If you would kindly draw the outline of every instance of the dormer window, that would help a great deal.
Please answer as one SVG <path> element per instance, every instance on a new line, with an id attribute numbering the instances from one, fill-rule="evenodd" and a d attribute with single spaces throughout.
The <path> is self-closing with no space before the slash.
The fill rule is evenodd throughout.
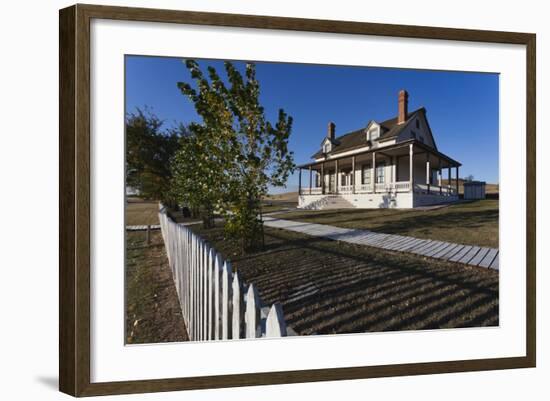
<path id="1" fill-rule="evenodd" d="M 368 131 L 366 140 L 371 141 L 371 142 L 379 138 L 380 134 L 380 128 L 378 125 L 374 124 Z"/>
<path id="2" fill-rule="evenodd" d="M 331 149 L 331 145 L 330 142 L 327 141 L 324 145 L 323 148 L 323 152 L 325 153 L 329 153 Z"/>

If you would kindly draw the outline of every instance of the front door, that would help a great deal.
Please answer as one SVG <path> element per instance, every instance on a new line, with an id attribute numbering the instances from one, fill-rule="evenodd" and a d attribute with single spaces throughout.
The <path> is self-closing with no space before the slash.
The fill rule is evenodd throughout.
<path id="1" fill-rule="evenodd" d="M 335 181 L 336 176 L 335 173 L 330 173 L 329 178 L 329 193 L 336 193 L 336 179 Z"/>

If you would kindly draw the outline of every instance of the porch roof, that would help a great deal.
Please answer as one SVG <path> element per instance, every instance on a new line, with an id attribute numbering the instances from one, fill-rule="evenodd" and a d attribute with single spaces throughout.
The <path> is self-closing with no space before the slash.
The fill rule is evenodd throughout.
<path id="1" fill-rule="evenodd" d="M 462 164 L 448 156 L 429 146 L 415 139 L 411 139 L 391 145 L 367 150 L 351 154 L 331 157 L 330 159 L 297 165 L 297 167 L 302 169 L 311 167 L 312 168 L 319 167 L 323 164 L 333 162 L 337 160 L 350 160 L 354 156 L 358 156 L 375 153 L 390 156 L 397 156 L 408 155 L 409 144 L 413 144 L 413 149 L 414 155 L 423 154 L 427 152 L 443 161 L 448 165 L 445 167 L 460 167 Z M 420 153 L 416 151 L 420 149 Z"/>

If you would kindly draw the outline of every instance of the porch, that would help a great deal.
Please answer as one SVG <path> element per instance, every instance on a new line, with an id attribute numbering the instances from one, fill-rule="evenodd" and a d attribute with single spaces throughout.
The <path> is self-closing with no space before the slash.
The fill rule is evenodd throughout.
<path id="1" fill-rule="evenodd" d="M 408 195 L 412 207 L 418 203 L 414 198 L 421 202 L 435 203 L 452 201 L 458 199 L 458 181 L 460 164 L 437 150 L 414 141 L 410 141 L 406 143 L 330 158 L 299 166 L 299 198 L 304 199 L 310 196 L 317 198 L 321 195 L 359 195 L 363 194 L 376 195 L 389 195 L 393 197 Z M 307 184 L 303 185 L 303 175 L 305 171 L 309 177 Z M 447 178 L 444 183 L 444 174 Z"/>
<path id="2" fill-rule="evenodd" d="M 414 184 L 413 187 L 414 191 L 411 191 L 411 186 L 409 181 L 404 181 L 400 182 L 376 183 L 374 186 L 365 184 L 353 185 L 345 185 L 332 189 L 326 189 L 324 193 L 322 187 L 308 187 L 299 189 L 299 195 L 321 195 L 325 194 L 329 195 L 350 194 L 362 194 L 385 193 L 408 193 L 413 192 L 419 194 L 443 195 L 444 196 L 458 194 L 456 186 L 447 185 L 421 184 Z"/>

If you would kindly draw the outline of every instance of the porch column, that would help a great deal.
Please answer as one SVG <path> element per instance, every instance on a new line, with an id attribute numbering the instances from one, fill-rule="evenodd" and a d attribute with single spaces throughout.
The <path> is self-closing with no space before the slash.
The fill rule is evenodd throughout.
<path id="1" fill-rule="evenodd" d="M 438 161 L 438 182 L 440 196 L 442 193 L 442 173 L 441 162 L 441 158 L 439 158 Z"/>
<path id="2" fill-rule="evenodd" d="M 429 152 L 426 152 L 426 177 L 427 193 L 430 194 L 430 167 Z"/>
<path id="3" fill-rule="evenodd" d="M 301 195 L 301 182 L 302 170 L 303 169 L 299 168 L 299 187 L 298 194 Z"/>
<path id="4" fill-rule="evenodd" d="M 449 164 L 448 171 L 448 186 L 447 184 L 449 194 L 450 196 L 451 182 L 451 167 Z"/>
<path id="5" fill-rule="evenodd" d="M 312 186 L 312 168 L 313 167 L 309 166 L 309 193 L 311 196 Z"/>
<path id="6" fill-rule="evenodd" d="M 413 144 L 410 144 L 409 147 L 409 191 L 412 192 L 414 191 L 413 184 L 414 186 L 414 181 L 413 162 Z"/>
<path id="7" fill-rule="evenodd" d="M 324 161 L 321 165 L 321 186 L 322 194 L 325 194 L 325 186 L 324 169 Z"/>
<path id="8" fill-rule="evenodd" d="M 458 197 L 459 189 L 459 166 L 456 166 L 456 194 Z"/>
<path id="9" fill-rule="evenodd" d="M 339 173 L 338 160 L 339 159 L 335 160 L 335 191 L 337 195 L 339 192 Z"/>
<path id="10" fill-rule="evenodd" d="M 355 166 L 356 156 L 352 156 L 352 173 L 351 177 L 352 193 L 355 194 Z"/>
<path id="11" fill-rule="evenodd" d="M 396 177 L 396 156 L 392 156 L 392 180 L 393 186 L 395 189 Z"/>
<path id="12" fill-rule="evenodd" d="M 373 152 L 372 155 L 372 173 L 371 171 L 372 191 L 374 193 L 376 193 L 376 152 Z"/>

